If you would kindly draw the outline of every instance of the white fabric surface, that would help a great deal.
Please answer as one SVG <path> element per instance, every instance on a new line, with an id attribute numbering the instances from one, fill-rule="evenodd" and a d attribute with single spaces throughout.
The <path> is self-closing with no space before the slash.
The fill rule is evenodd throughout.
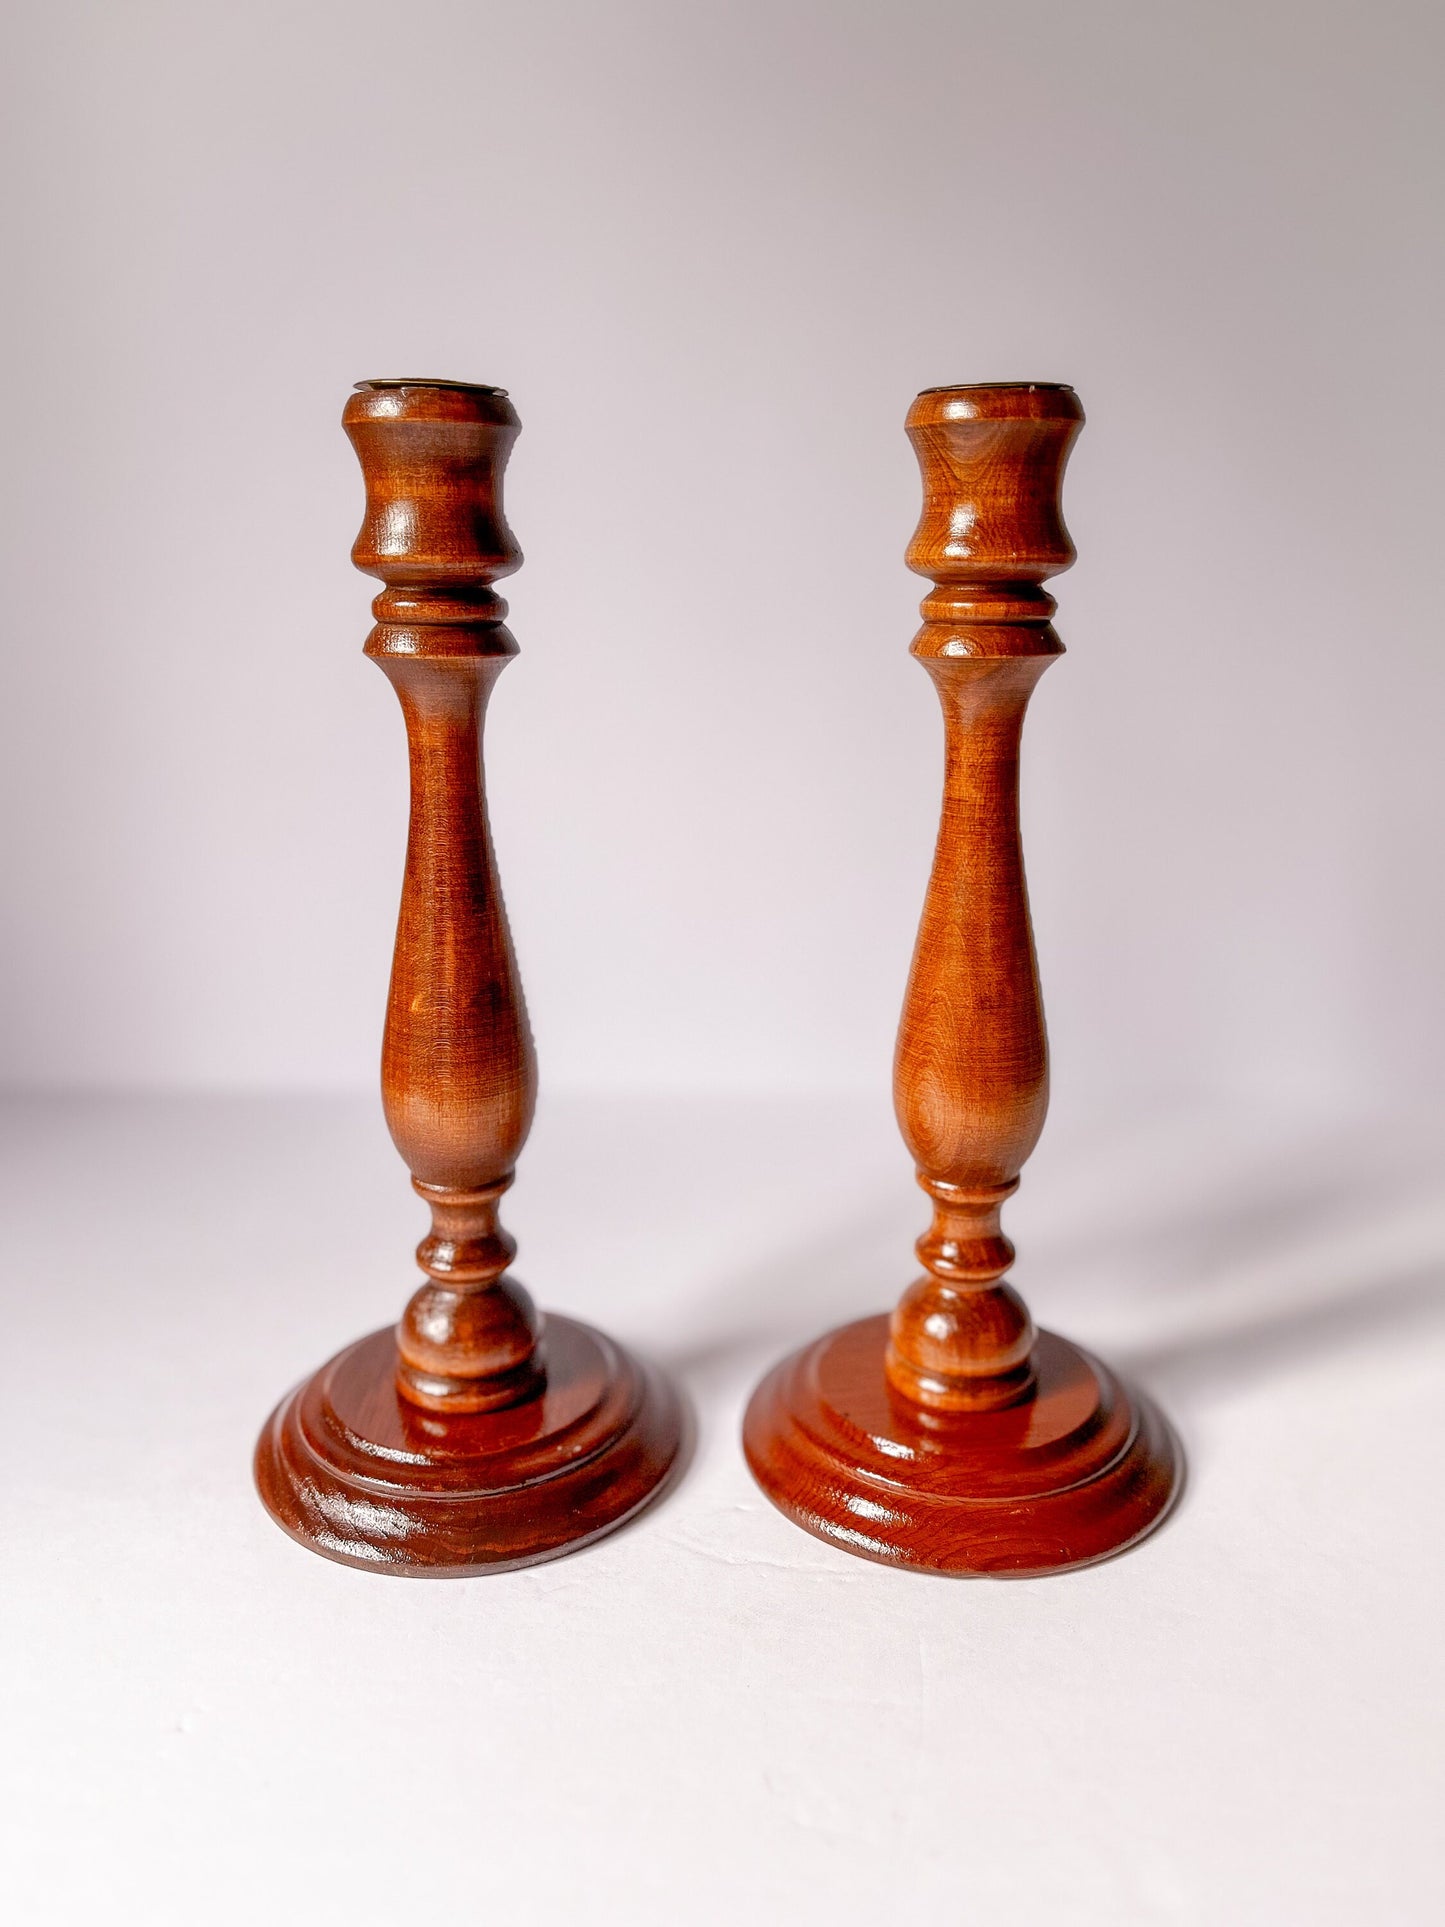
<path id="1" fill-rule="evenodd" d="M 785 1347 L 897 1293 L 923 1213 L 885 1104 L 887 1101 L 546 1100 L 507 1220 L 522 1240 L 518 1270 L 544 1303 L 606 1324 L 675 1369 L 697 1409 L 698 1450 L 665 1502 L 599 1547 L 524 1574 L 432 1585 L 376 1578 L 306 1555 L 267 1520 L 249 1485 L 253 1435 L 287 1385 L 403 1302 L 420 1215 L 372 1103 L 359 1100 L 44 1100 L 4 1110 L 4 1780 L 0 1809 L 11 1921 L 197 1923 L 461 1920 L 861 1923 L 924 1916 L 950 1922 L 1423 1923 L 1445 1917 L 1439 1846 L 1442 1280 L 1445 1260 L 1439 1129 L 1407 1121 L 1163 1114 L 1048 1133 L 1010 1216 L 1035 1312 L 1134 1371 L 1166 1403 L 1191 1456 L 1186 1501 L 1160 1536 L 1124 1559 L 1051 1581 L 951 1583 L 880 1570 L 807 1538 L 753 1488 L 737 1447 L 741 1405 L 763 1367 Z"/>

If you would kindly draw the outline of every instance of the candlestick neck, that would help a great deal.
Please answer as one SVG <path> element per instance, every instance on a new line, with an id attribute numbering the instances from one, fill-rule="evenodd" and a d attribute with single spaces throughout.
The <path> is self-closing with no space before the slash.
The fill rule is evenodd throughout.
<path id="1" fill-rule="evenodd" d="M 920 466 L 924 498 L 920 520 L 906 552 L 907 565 L 935 585 L 921 606 L 926 623 L 960 627 L 1048 622 L 1057 605 L 1041 583 L 1070 565 L 1076 554 L 1062 518 L 1060 494 L 1064 467 L 1083 421 L 1083 411 L 1072 389 L 1048 384 L 986 384 L 924 391 L 911 407 L 905 426 Z"/>
<path id="2" fill-rule="evenodd" d="M 521 423 L 503 390 L 452 383 L 379 382 L 360 384 L 345 406 L 342 422 L 360 461 L 366 488 L 366 514 L 351 555 L 356 566 L 387 585 L 372 606 L 378 623 L 412 627 L 501 622 L 508 604 L 490 585 L 519 568 L 523 556 L 502 509 L 502 476 Z"/>

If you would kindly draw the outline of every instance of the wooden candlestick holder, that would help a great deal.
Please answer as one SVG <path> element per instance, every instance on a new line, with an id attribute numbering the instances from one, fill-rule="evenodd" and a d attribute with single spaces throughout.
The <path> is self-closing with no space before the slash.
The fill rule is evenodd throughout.
<path id="1" fill-rule="evenodd" d="M 342 1352 L 284 1400 L 261 1435 L 254 1464 L 261 1497 L 279 1524 L 302 1543 L 331 1558 L 374 1570 L 439 1575 L 504 1570 L 556 1556 L 617 1526 L 656 1492 L 678 1454 L 681 1416 L 677 1397 L 661 1378 L 586 1324 L 538 1312 L 508 1268 L 516 1248 L 497 1216 L 531 1123 L 536 1093 L 535 1058 L 490 842 L 479 743 L 489 693 L 517 646 L 503 622 L 508 607 L 492 586 L 522 561 L 501 509 L 501 474 L 520 423 L 503 390 L 449 382 L 382 381 L 359 384 L 343 415 L 366 480 L 367 512 L 352 560 L 384 583 L 367 648 L 401 698 L 410 747 L 411 825 L 383 1048 L 383 1100 L 388 1126 L 433 1221 L 416 1254 L 425 1277 L 396 1328 L 376 1332 Z"/>
<path id="2" fill-rule="evenodd" d="M 1089 1564 L 1128 1546 L 1160 1522 L 1177 1491 L 1181 1467 L 1173 1435 L 1153 1404 L 1072 1343 L 1035 1329 L 1022 1299 L 1003 1279 L 1015 1255 L 999 1216 L 1042 1129 L 1047 1103 L 1046 1041 L 1018 826 L 1018 753 L 1024 713 L 1037 678 L 1063 648 L 1049 622 L 1056 604 L 1041 584 L 1075 559 L 1059 508 L 1063 468 L 1084 416 L 1072 389 L 1037 383 L 930 389 L 916 398 L 906 425 L 921 466 L 925 507 L 906 559 L 934 582 L 912 650 L 935 681 L 947 728 L 945 792 L 936 852 L 907 990 L 895 1062 L 895 1110 L 934 1216 L 916 1249 L 925 1271 L 892 1312 L 839 1328 L 782 1363 L 756 1389 L 744 1422 L 745 1453 L 762 1490 L 800 1526 L 858 1555 L 914 1569 L 959 1574 L 1031 1574 Z"/>

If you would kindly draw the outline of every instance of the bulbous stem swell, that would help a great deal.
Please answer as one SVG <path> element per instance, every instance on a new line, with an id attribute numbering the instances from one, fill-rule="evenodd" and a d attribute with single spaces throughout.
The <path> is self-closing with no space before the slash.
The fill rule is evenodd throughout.
<path id="1" fill-rule="evenodd" d="M 1041 1130 L 1047 1106 L 1047 1043 L 1029 914 L 1018 818 L 1019 744 L 1025 709 L 1038 677 L 1060 649 L 1046 622 L 969 629 L 965 654 L 952 627 L 929 622 L 914 645 L 942 698 L 947 744 L 945 791 L 937 846 L 900 1029 L 894 1092 L 899 1122 L 934 1207 L 933 1222 L 916 1247 L 926 1273 L 909 1288 L 893 1314 L 885 1371 L 897 1394 L 941 1414 L 996 1409 L 1026 1398 L 1032 1389 L 1033 1323 L 1019 1294 L 1001 1281 L 1015 1257 L 999 1215 Z"/>
<path id="2" fill-rule="evenodd" d="M 432 1411 L 472 1413 L 501 1409 L 535 1395 L 543 1380 L 540 1321 L 527 1291 L 506 1273 L 517 1248 L 496 1215 L 530 1125 L 537 1090 L 535 1058 L 487 822 L 481 759 L 481 733 L 489 691 L 513 646 L 500 626 L 460 629 L 434 626 L 402 651 L 395 632 L 378 628 L 370 646 L 399 693 L 411 744 L 412 815 L 383 1050 L 383 1100 L 391 1133 L 432 1213 L 432 1228 L 416 1253 L 427 1279 L 412 1297 L 397 1328 L 397 1387 L 410 1402 Z"/>
<path id="3" fill-rule="evenodd" d="M 513 1179 L 510 1173 L 495 1183 L 471 1189 L 450 1189 L 413 1179 L 414 1188 L 431 1205 L 432 1230 L 417 1248 L 417 1259 L 428 1278 L 408 1303 L 397 1329 L 399 1386 L 412 1402 L 434 1411 L 479 1412 L 501 1409 L 532 1396 L 542 1385 L 541 1321 L 528 1291 L 505 1271 L 516 1251 L 515 1241 L 498 1223 L 499 1201 Z"/>

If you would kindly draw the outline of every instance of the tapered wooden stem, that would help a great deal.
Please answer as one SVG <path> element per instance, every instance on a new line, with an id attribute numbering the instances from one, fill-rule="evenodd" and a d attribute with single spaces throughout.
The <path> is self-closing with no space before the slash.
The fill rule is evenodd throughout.
<path id="1" fill-rule="evenodd" d="M 915 400 L 906 424 L 923 472 L 924 510 L 907 561 L 933 583 L 914 645 L 942 700 L 946 746 L 944 798 L 935 856 L 908 985 L 895 1062 L 896 1115 L 934 1214 L 916 1249 L 925 1270 L 888 1317 L 868 1318 L 825 1335 L 776 1367 L 755 1391 L 744 1424 L 745 1451 L 758 1482 L 781 1509 L 811 1532 L 864 1556 L 929 1572 L 1030 1574 L 1085 1564 L 1127 1546 L 1163 1518 L 1178 1488 L 1179 1460 L 1171 1432 L 1151 1402 L 1068 1341 L 1035 1330 L 1025 1304 L 1005 1279 L 1014 1254 L 999 1217 L 1044 1124 L 1048 1089 L 1046 1036 L 1025 884 L 1018 814 L 1019 745 L 1025 710 L 1039 676 L 1063 648 L 1049 623 L 1055 605 L 1042 583 L 1074 560 L 1059 508 L 1062 471 L 1084 416 L 1071 389 L 1037 383 L 927 390 Z"/>
<path id="2" fill-rule="evenodd" d="M 432 1214 L 433 1228 L 416 1253 L 427 1279 L 406 1308 L 398 1332 L 398 1388 L 417 1404 L 433 1410 L 485 1411 L 526 1398 L 539 1374 L 537 1314 L 527 1291 L 505 1273 L 517 1247 L 496 1216 L 531 1122 L 536 1096 L 535 1058 L 487 824 L 480 736 L 494 679 L 517 650 L 493 584 L 522 561 L 499 504 L 503 469 L 520 424 L 508 399 L 496 391 L 369 385 L 352 397 L 343 419 L 367 480 L 367 514 L 352 559 L 387 585 L 373 606 L 378 621 L 365 647 L 398 691 L 410 749 L 411 811 L 405 874 L 383 1045 L 383 1100 L 390 1132 Z"/>
<path id="3" fill-rule="evenodd" d="M 447 382 L 360 383 L 343 416 L 366 481 L 366 514 L 352 559 L 384 583 L 366 650 L 395 686 L 407 728 L 411 778 L 410 831 L 383 1046 L 383 1101 L 389 1128 L 433 1220 L 416 1253 L 424 1275 L 396 1327 L 359 1340 L 320 1369 L 276 1409 L 256 1448 L 256 1477 L 263 1500 L 285 1531 L 325 1556 L 374 1570 L 431 1574 L 481 1573 L 550 1559 L 609 1530 L 643 1505 L 665 1479 L 681 1445 L 681 1408 L 667 1381 L 601 1333 L 557 1314 L 543 1319 L 508 1269 L 516 1247 L 497 1214 L 530 1126 L 536 1095 L 535 1060 L 488 827 L 481 759 L 482 722 L 497 673 L 516 652 L 494 584 L 522 559 L 501 511 L 501 478 L 519 420 L 502 390 Z"/>
<path id="4" fill-rule="evenodd" d="M 1068 388 L 925 392 L 911 409 L 907 428 L 921 466 L 926 505 L 907 557 L 910 567 L 934 580 L 913 649 L 937 687 L 945 721 L 946 777 L 936 853 L 912 965 L 895 1060 L 895 1104 L 902 1131 L 934 1208 L 933 1222 L 916 1247 L 927 1274 L 908 1291 L 893 1316 L 886 1370 L 899 1392 L 933 1409 L 958 1411 L 1004 1405 L 1024 1396 L 1031 1382 L 1032 1322 L 1019 1295 L 1000 1281 L 1015 1256 L 999 1216 L 1043 1127 L 1048 1089 L 1046 1032 L 1028 907 L 1018 817 L 1019 744 L 1025 709 L 1040 674 L 1061 651 L 1042 580 L 1067 567 L 1075 555 L 1059 514 L 1060 481 L 1083 412 Z"/>

